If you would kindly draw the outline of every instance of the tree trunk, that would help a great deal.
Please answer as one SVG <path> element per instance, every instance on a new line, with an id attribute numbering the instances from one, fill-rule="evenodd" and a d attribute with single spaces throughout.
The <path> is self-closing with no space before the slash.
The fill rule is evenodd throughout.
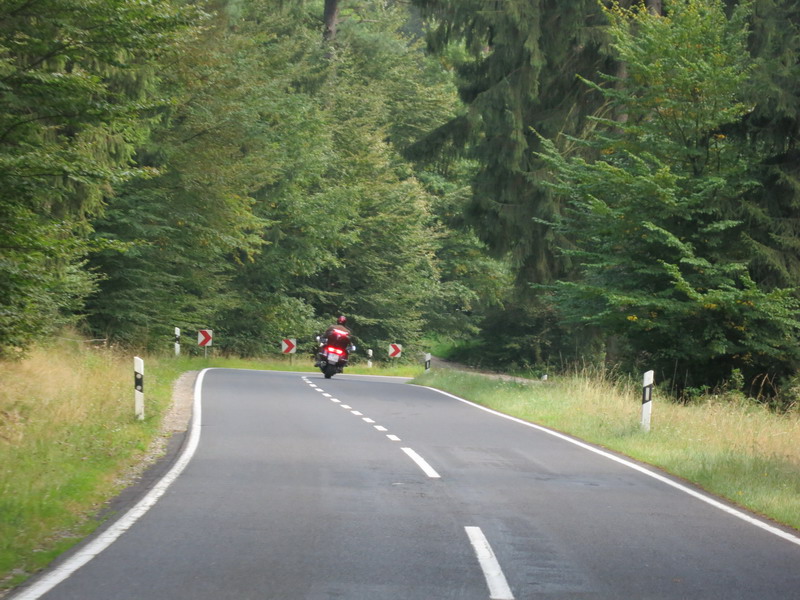
<path id="1" fill-rule="evenodd" d="M 323 20 L 324 20 L 324 27 L 323 40 L 326 42 L 331 42 L 335 39 L 338 20 L 339 8 L 339 0 L 325 0 Z"/>

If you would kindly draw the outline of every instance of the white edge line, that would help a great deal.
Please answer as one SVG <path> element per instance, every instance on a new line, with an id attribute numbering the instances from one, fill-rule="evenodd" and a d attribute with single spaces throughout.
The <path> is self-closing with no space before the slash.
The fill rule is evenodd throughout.
<path id="1" fill-rule="evenodd" d="M 551 429 L 494 410 L 441 390 L 427 386 L 419 386 L 439 393 L 486 412 L 515 422 L 551 435 L 637 471 L 687 494 L 731 515 L 794 544 L 800 545 L 800 537 L 769 524 L 723 503 L 708 495 L 697 491 L 631 461 L 612 454 Z"/>
<path id="2" fill-rule="evenodd" d="M 480 528 L 466 525 L 465 530 L 469 538 L 477 557 L 488 586 L 491 600 L 514 600 L 514 597 L 495 555 L 488 541 Z"/>
<path id="3" fill-rule="evenodd" d="M 203 369 L 195 380 L 192 423 L 188 442 L 183 452 L 171 469 L 138 503 L 92 541 L 56 568 L 29 587 L 23 589 L 20 594 L 11 596 L 8 600 L 36 600 L 59 584 L 106 549 L 115 541 L 152 507 L 187 466 L 198 446 L 201 432 L 201 392 L 202 382 L 208 369 Z"/>
<path id="4" fill-rule="evenodd" d="M 401 448 L 423 471 L 429 478 L 440 478 L 440 475 L 417 453 L 413 449 L 406 447 Z"/>

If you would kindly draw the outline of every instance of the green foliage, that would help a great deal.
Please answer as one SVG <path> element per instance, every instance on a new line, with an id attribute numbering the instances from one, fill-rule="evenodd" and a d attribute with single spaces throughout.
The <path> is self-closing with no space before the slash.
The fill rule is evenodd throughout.
<path id="1" fill-rule="evenodd" d="M 586 117 L 608 111 L 603 96 L 581 84 L 576 74 L 593 80 L 598 70 L 613 71 L 617 67 L 609 52 L 599 4 L 595 0 L 564 2 L 513 0 L 500 3 L 483 0 L 415 0 L 429 24 L 428 45 L 454 73 L 465 108 L 408 149 L 407 154 L 422 162 L 436 165 L 459 153 L 473 162 L 469 191 L 459 190 L 461 211 L 482 244 L 468 243 L 483 253 L 483 244 L 500 261 L 480 283 L 485 301 L 480 308 L 483 345 L 474 359 L 496 365 L 512 361 L 530 363 L 550 354 L 560 360 L 559 353 L 574 346 L 557 323 L 541 292 L 530 287 L 529 281 L 544 283 L 568 276 L 573 268 L 570 257 L 556 251 L 564 242 L 560 231 L 550 225 L 562 213 L 564 200 L 545 184 L 548 168 L 535 154 L 542 146 L 536 131 L 550 138 L 562 133 L 579 136 L 596 126 Z"/>
<path id="2" fill-rule="evenodd" d="M 0 250 L 0 341 L 0 355 L 12 355 L 24 349 L 34 340 L 39 339 L 75 320 L 76 313 L 81 310 L 85 298 L 93 289 L 93 276 L 81 270 L 87 246 L 79 237 L 79 227 L 70 221 L 54 222 L 38 216 L 24 206 L 0 203 L 0 234 L 3 246 Z"/>
<path id="3" fill-rule="evenodd" d="M 673 1 L 658 18 L 629 3 L 461 0 L 416 0 L 412 3 L 341 2 L 335 37 L 323 40 L 321 1 L 217 0 L 202 4 L 170 0 L 41 0 L 26 3 L 0 0 L 0 350 L 22 348 L 59 325 L 85 316 L 92 331 L 135 346 L 169 345 L 172 329 L 214 328 L 219 349 L 248 355 L 276 351 L 279 337 L 310 339 L 337 314 L 347 313 L 363 347 L 400 341 L 413 353 L 424 335 L 479 341 L 480 360 L 494 365 L 559 363 L 580 355 L 655 360 L 664 374 L 697 388 L 727 379 L 733 368 L 748 386 L 756 375 L 784 377 L 794 368 L 798 276 L 797 67 L 798 10 L 792 1 L 727 2 L 727 18 L 720 2 Z M 421 51 L 423 27 L 436 58 Z"/>
<path id="4" fill-rule="evenodd" d="M 445 127 L 439 128 L 414 148 L 421 155 L 431 155 L 458 145 L 479 164 L 472 182 L 472 194 L 467 210 L 469 221 L 489 248 L 499 255 L 511 254 L 520 281 L 548 282 L 563 274 L 568 266 L 553 252 L 556 235 L 547 224 L 561 211 L 560 199 L 542 184 L 541 165 L 533 153 L 540 147 L 534 129 L 549 137 L 563 131 L 576 134 L 587 126 L 585 117 L 601 107 L 602 98 L 579 84 L 576 73 L 592 79 L 598 69 L 611 65 L 598 24 L 600 9 L 596 0 L 574 0 L 570 2 L 548 2 L 544 0 L 510 0 L 500 3 L 483 0 L 415 0 L 431 23 L 428 45 L 454 68 L 462 100 L 467 106 L 467 115 L 458 115 Z M 520 291 L 530 293 L 526 285 Z"/>
<path id="5" fill-rule="evenodd" d="M 209 15 L 181 2 L 45 1 L 27 4 L 5 3 L 0 71 L 4 105 L 3 192 L 9 194 L 0 205 L 7 242 L 2 261 L 7 310 L 0 311 L 0 330 L 5 346 L 23 346 L 59 323 L 85 315 L 92 333 L 132 345 L 156 348 L 169 343 L 173 325 L 189 331 L 211 326 L 221 350 L 255 355 L 274 349 L 280 336 L 311 337 L 337 312 L 351 315 L 362 339 L 374 345 L 397 340 L 411 348 L 424 330 L 457 326 L 471 330 L 469 311 L 502 295 L 503 269 L 483 257 L 483 247 L 470 232 L 456 231 L 469 167 L 414 165 L 399 155 L 422 133 L 452 118 L 459 106 L 449 73 L 422 52 L 419 39 L 409 34 L 407 6 L 361 2 L 342 6 L 336 39 L 321 45 L 321 3 L 279 3 L 257 0 L 208 2 Z M 110 31 L 115 43 L 103 43 Z"/>
<path id="6" fill-rule="evenodd" d="M 617 336 L 620 358 L 658 367 L 661 380 L 676 377 L 675 387 L 722 383 L 736 367 L 746 374 L 749 382 L 758 374 L 789 375 L 796 367 L 800 349 L 796 343 L 798 302 L 793 289 L 761 286 L 752 277 L 753 254 L 745 242 L 746 223 L 741 219 L 756 184 L 750 177 L 749 163 L 761 157 L 722 133 L 724 127 L 749 112 L 740 95 L 752 67 L 746 52 L 746 6 L 727 19 L 720 2 L 685 0 L 671 3 L 668 17 L 652 16 L 644 7 L 628 10 L 615 5 L 608 11 L 615 48 L 628 67 L 625 78 L 611 78 L 608 87 L 596 86 L 626 118 L 620 121 L 598 120 L 598 130 L 586 143 L 585 158 L 566 156 L 545 139 L 543 156 L 557 176 L 553 188 L 573 202 L 561 226 L 575 244 L 563 250 L 581 265 L 581 278 L 558 284 L 556 304 L 571 324 L 598 328 L 606 336 Z"/>
<path id="7" fill-rule="evenodd" d="M 157 347 L 170 341 L 174 325 L 184 329 L 217 328 L 219 312 L 237 305 L 239 298 L 230 286 L 237 264 L 251 259 L 263 243 L 259 234 L 265 222 L 253 214 L 253 194 L 265 179 L 276 179 L 279 166 L 272 161 L 280 153 L 275 142 L 265 133 L 267 121 L 282 119 L 281 98 L 274 98 L 258 74 L 260 67 L 252 51 L 256 42 L 229 36 L 224 18 L 209 22 L 203 36 L 175 52 L 175 67 L 162 75 L 162 89 L 172 99 L 160 112 L 147 144 L 138 149 L 136 160 L 158 170 L 159 175 L 121 185 L 102 218 L 95 220 L 96 237 L 117 244 L 92 256 L 91 267 L 104 274 L 97 293 L 88 302 L 89 322 L 96 333 L 141 346 Z"/>
<path id="8" fill-rule="evenodd" d="M 512 297 L 505 298 L 504 304 L 488 308 L 479 323 L 480 329 L 478 334 L 452 350 L 449 357 L 453 359 L 473 366 L 505 371 L 544 369 L 557 357 L 562 361 L 569 361 L 574 358 L 574 349 L 570 347 L 567 339 L 558 340 L 559 322 L 553 306 L 545 302 L 531 302 Z"/>
<path id="9" fill-rule="evenodd" d="M 35 2 L 1 1 L 0 10 L 0 283 L 0 352 L 24 346 L 71 318 L 91 289 L 93 277 L 81 267 L 86 253 L 87 219 L 102 212 L 103 202 L 115 185 L 145 172 L 132 166 L 133 148 L 147 134 L 146 108 L 155 101 L 153 70 L 159 59 L 199 15 L 192 7 L 180 7 L 166 0 L 145 3 L 122 0 L 42 0 Z"/>
<path id="10" fill-rule="evenodd" d="M 770 286 L 797 286 L 800 279 L 800 254 L 797 242 L 800 237 L 800 156 L 797 149 L 800 132 L 800 34 L 800 7 L 797 3 L 783 0 L 758 0 L 753 2 L 749 47 L 758 64 L 742 92 L 753 111 L 725 133 L 762 155 L 761 161 L 751 166 L 753 175 L 761 183 L 761 188 L 755 191 L 743 216 L 750 224 L 744 240 L 754 255 L 753 275 L 760 283 Z"/>
<path id="11" fill-rule="evenodd" d="M 451 234 L 441 228 L 432 212 L 434 197 L 415 175 L 420 172 L 397 153 L 423 129 L 448 119 L 457 103 L 451 85 L 436 63 L 424 57 L 418 44 L 401 33 L 407 17 L 402 7 L 384 7 L 367 3 L 344 6 L 333 47 L 319 45 L 319 31 L 310 29 L 297 10 L 288 11 L 283 18 L 241 22 L 242 31 L 259 31 L 270 40 L 266 50 L 272 55 L 284 52 L 291 57 L 282 71 L 288 91 L 283 103 L 299 112 L 275 120 L 285 164 L 282 177 L 266 183 L 256 194 L 255 212 L 266 221 L 263 250 L 240 268 L 234 283 L 244 301 L 224 314 L 224 328 L 239 322 L 231 331 L 237 350 L 252 353 L 275 350 L 280 335 L 309 340 L 339 314 L 347 314 L 360 346 L 376 348 L 400 340 L 409 350 L 446 308 L 439 282 L 439 267 L 446 268 L 446 257 L 436 252 Z M 268 6 L 252 3 L 253 19 Z M 275 76 L 278 60 L 267 72 Z M 475 294 L 462 285 L 465 296 Z"/>

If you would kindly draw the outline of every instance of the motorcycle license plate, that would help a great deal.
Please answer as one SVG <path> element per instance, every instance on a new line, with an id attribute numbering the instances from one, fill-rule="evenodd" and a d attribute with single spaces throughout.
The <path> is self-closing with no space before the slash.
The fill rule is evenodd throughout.
<path id="1" fill-rule="evenodd" d="M 329 353 L 327 357 L 328 363 L 333 364 L 338 363 L 340 357 L 337 354 L 333 353 Z"/>

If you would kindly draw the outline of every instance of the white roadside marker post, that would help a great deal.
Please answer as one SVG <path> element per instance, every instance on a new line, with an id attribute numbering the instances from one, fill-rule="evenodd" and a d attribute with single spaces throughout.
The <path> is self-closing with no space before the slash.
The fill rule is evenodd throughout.
<path id="1" fill-rule="evenodd" d="M 431 368 L 431 362 L 432 358 L 431 353 L 426 353 L 425 356 L 425 372 L 429 372 Z"/>
<path id="2" fill-rule="evenodd" d="M 176 357 L 180 356 L 180 338 L 181 332 L 180 328 L 176 327 L 174 329 L 174 349 Z"/>
<path id="3" fill-rule="evenodd" d="M 652 392 L 654 385 L 654 371 L 650 370 L 645 373 L 643 379 L 642 409 L 641 422 L 641 428 L 646 432 L 650 432 L 650 426 L 652 406 Z"/>
<path id="4" fill-rule="evenodd" d="M 368 348 L 367 353 L 368 359 L 367 363 L 367 367 L 370 368 L 373 366 L 372 361 L 373 354 L 373 350 Z"/>
<path id="5" fill-rule="evenodd" d="M 134 357 L 134 385 L 135 407 L 135 415 L 138 420 L 144 420 L 144 394 L 143 390 L 144 378 L 144 363 L 142 358 L 138 357 Z"/>

